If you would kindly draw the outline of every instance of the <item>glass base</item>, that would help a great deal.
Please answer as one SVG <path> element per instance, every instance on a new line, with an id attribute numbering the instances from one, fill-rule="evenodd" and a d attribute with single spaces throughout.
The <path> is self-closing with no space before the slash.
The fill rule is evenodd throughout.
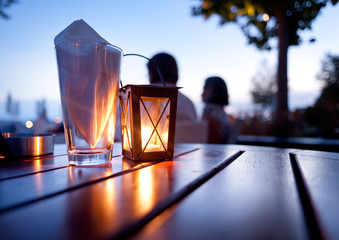
<path id="1" fill-rule="evenodd" d="M 90 151 L 83 152 L 79 152 L 71 151 L 73 152 L 68 152 L 68 157 L 70 165 L 81 166 L 93 166 L 109 164 L 111 160 L 112 156 L 112 151 L 108 150 L 103 150 L 105 151 L 95 152 L 88 152 Z"/>

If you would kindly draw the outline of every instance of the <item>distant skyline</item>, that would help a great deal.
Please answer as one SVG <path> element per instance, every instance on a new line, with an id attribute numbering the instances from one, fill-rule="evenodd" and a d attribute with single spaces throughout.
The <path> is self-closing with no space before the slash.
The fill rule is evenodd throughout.
<path id="1" fill-rule="evenodd" d="M 82 19 L 90 25 L 104 38 L 112 44 L 121 47 L 125 53 L 138 53 L 149 57 L 161 51 L 169 52 L 177 59 L 179 67 L 179 86 L 183 87 L 182 91 L 194 101 L 197 105 L 201 105 L 201 94 L 205 78 L 217 74 L 226 80 L 230 93 L 230 111 L 238 111 L 241 105 L 251 102 L 250 91 L 252 84 L 252 79 L 260 68 L 261 63 L 266 59 L 270 67 L 275 68 L 277 60 L 276 48 L 269 52 L 261 51 L 247 44 L 247 40 L 236 24 L 229 24 L 220 27 L 216 16 L 207 21 L 200 17 L 192 17 L 191 9 L 198 1 L 167 0 L 163 1 L 148 0 L 106 1 L 82 1 L 78 0 L 66 1 L 19 0 L 17 4 L 12 5 L 5 10 L 10 16 L 9 20 L 0 19 L 0 114 L 3 112 L 1 108 L 9 92 L 15 100 L 22 102 L 32 102 L 46 98 L 47 102 L 59 102 L 58 75 L 53 41 L 55 36 L 75 20 Z M 321 82 L 315 78 L 321 67 L 321 61 L 327 53 L 339 54 L 339 33 L 335 24 L 339 22 L 339 5 L 334 7 L 330 3 L 322 11 L 313 24 L 312 31 L 304 31 L 301 35 L 304 40 L 302 45 L 290 48 L 288 55 L 288 71 L 290 95 L 290 108 L 303 107 L 312 104 L 319 94 Z M 134 57 L 124 57 L 121 77 L 123 83 L 148 84 L 145 60 Z M 307 40 L 314 36 L 317 41 L 311 45 Z"/>

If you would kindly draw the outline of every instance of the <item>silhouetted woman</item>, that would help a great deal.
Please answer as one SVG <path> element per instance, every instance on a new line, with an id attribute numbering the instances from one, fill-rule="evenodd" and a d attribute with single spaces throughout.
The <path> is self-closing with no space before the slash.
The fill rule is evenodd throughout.
<path id="1" fill-rule="evenodd" d="M 220 144 L 227 143 L 229 137 L 230 131 L 230 123 L 229 118 L 224 109 L 224 107 L 228 105 L 229 99 L 227 87 L 225 82 L 222 78 L 213 76 L 206 79 L 202 95 L 202 99 L 205 104 L 202 117 L 208 124 L 208 143 L 218 143 Z"/>
<path id="2" fill-rule="evenodd" d="M 151 58 L 152 62 L 156 64 L 163 76 L 167 86 L 176 86 L 179 77 L 178 70 L 178 66 L 176 61 L 174 57 L 167 53 L 162 52 L 155 55 Z M 176 121 L 177 123 L 182 122 L 193 122 L 197 121 L 197 114 L 193 102 L 186 96 L 179 91 L 178 92 L 177 106 Z M 162 85 L 160 77 L 157 71 L 152 63 L 149 61 L 147 65 L 149 74 L 149 80 L 151 84 Z"/>

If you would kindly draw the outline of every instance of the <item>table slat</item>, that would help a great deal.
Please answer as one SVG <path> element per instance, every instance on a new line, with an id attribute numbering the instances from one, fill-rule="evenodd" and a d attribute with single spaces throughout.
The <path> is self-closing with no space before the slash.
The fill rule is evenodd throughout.
<path id="1" fill-rule="evenodd" d="M 0 228 L 3 236 L 9 239 L 19 239 L 29 235 L 36 239 L 47 238 L 51 239 L 98 238 L 111 237 L 121 232 L 147 216 L 155 208 L 162 203 L 187 187 L 205 173 L 237 152 L 225 147 L 219 151 L 202 149 L 185 154 L 171 161 L 164 161 L 148 167 L 86 186 L 34 203 L 0 215 Z M 74 178 L 80 178 L 76 174 Z M 35 230 L 39 225 L 39 231 Z"/>
<path id="2" fill-rule="evenodd" d="M 295 183 L 289 159 L 288 154 L 257 152 L 246 152 L 235 161 L 181 202 L 165 212 L 147 225 L 141 232 L 134 236 L 137 239 L 255 239 L 308 239 L 308 234 Z"/>
<path id="3" fill-rule="evenodd" d="M 56 144 L 55 146 L 53 155 L 48 155 L 36 157 L 18 158 L 11 159 L 3 161 L 0 161 L 0 181 L 23 176 L 52 170 L 67 167 L 69 164 L 66 154 L 66 146 L 63 144 Z M 175 146 L 174 153 L 175 155 L 184 153 L 198 147 L 197 145 L 187 144 L 181 144 Z M 120 156 L 121 154 L 121 142 L 114 143 L 113 153 L 113 157 Z"/>
<path id="4" fill-rule="evenodd" d="M 329 239 L 338 239 L 339 233 L 339 206 L 338 208 L 339 198 L 339 159 L 315 157 L 314 154 L 310 155 L 297 154 L 296 159 L 301 169 L 302 175 L 306 184 L 307 189 L 314 207 L 315 214 L 318 217 L 319 223 L 323 230 L 325 235 Z M 332 157 L 334 155 L 326 155 Z"/>

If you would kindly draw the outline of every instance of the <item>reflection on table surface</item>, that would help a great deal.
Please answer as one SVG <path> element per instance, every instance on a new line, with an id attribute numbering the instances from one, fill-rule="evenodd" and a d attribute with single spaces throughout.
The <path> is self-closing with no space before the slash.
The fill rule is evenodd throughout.
<path id="1" fill-rule="evenodd" d="M 339 157 L 338 153 L 291 149 L 235 145 L 179 144 L 175 145 L 175 155 L 174 159 L 145 162 L 132 161 L 121 156 L 121 146 L 118 142 L 114 149 L 114 156 L 110 164 L 102 167 L 76 167 L 68 165 L 65 145 L 56 145 L 53 155 L 22 159 L 11 159 L 0 162 L 0 227 L 2 238 L 9 239 L 33 238 L 40 239 L 100 238 L 173 239 L 195 238 L 200 239 L 270 239 L 274 238 L 293 239 L 325 238 L 334 239 L 339 238 L 339 211 L 337 204 L 339 197 Z"/>

